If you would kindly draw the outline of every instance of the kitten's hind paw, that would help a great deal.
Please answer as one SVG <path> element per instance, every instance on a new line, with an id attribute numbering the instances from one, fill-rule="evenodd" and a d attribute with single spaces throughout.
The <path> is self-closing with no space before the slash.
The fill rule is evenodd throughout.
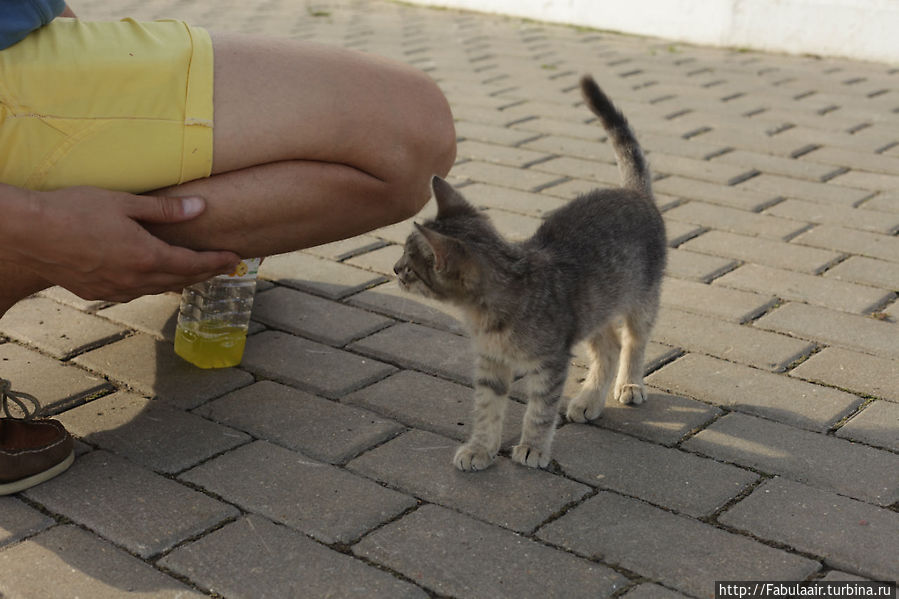
<path id="1" fill-rule="evenodd" d="M 548 453 L 544 453 L 528 445 L 515 445 L 512 449 L 511 456 L 514 461 L 530 467 L 535 467 L 544 468 L 548 466 L 550 461 L 550 457 Z"/>
<path id="2" fill-rule="evenodd" d="M 464 444 L 457 449 L 453 461 L 454 464 L 459 470 L 467 472 L 483 470 L 492 464 L 496 455 L 491 455 L 487 450 L 481 447 Z"/>
<path id="3" fill-rule="evenodd" d="M 634 384 L 624 384 L 616 391 L 616 397 L 619 402 L 623 404 L 632 404 L 637 405 L 642 404 L 645 400 L 645 392 L 642 385 Z"/>
<path id="4" fill-rule="evenodd" d="M 578 397 L 570 401 L 566 409 L 566 417 L 569 421 L 579 423 L 585 423 L 593 420 L 599 417 L 604 406 L 601 402 L 587 400 L 585 401 Z"/>

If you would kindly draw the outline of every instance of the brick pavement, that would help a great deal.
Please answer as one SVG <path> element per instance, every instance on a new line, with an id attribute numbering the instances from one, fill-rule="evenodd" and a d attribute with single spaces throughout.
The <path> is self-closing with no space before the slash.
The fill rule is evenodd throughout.
<path id="1" fill-rule="evenodd" d="M 24 597 L 595 597 L 710 597 L 715 579 L 894 579 L 899 575 L 899 217 L 899 69 L 886 65 L 715 49 L 495 17 L 362 0 L 307 3 L 169 0 L 151 3 L 84 0 L 75 7 L 84 16 L 180 17 L 205 26 L 320 41 L 391 56 L 427 70 L 448 94 L 457 119 L 460 158 L 450 177 L 511 236 L 528 235 L 546 213 L 597 182 L 617 182 L 613 156 L 592 117 L 578 102 L 577 77 L 590 71 L 625 111 L 650 155 L 672 248 L 661 313 L 648 360 L 650 398 L 641 408 L 613 405 L 592 425 L 562 423 L 548 471 L 527 470 L 503 456 L 486 472 L 462 475 L 449 463 L 454 447 L 469 429 L 471 355 L 458 323 L 439 306 L 400 294 L 389 273 L 410 223 L 266 261 L 245 361 L 240 368 L 202 373 L 173 357 L 171 344 L 176 296 L 162 295 L 120 305 L 86 302 L 56 288 L 22 303 L 0 321 L 0 374 L 45 400 L 78 438 L 78 460 L 69 472 L 24 494 L 0 499 L 0 597 Z M 504 448 L 515 440 L 524 404 L 516 400 L 507 414 Z M 585 375 L 579 352 L 568 389 Z"/>

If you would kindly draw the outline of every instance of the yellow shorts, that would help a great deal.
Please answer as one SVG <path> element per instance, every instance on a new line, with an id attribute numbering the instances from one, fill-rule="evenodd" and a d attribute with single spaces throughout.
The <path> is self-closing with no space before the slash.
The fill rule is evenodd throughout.
<path id="1" fill-rule="evenodd" d="M 87 22 L 71 19 L 58 19 L 0 53 L 0 182 L 37 190 L 48 190 L 80 184 L 138 193 L 208 176 L 211 172 L 213 140 L 213 50 L 208 32 L 177 21 L 136 22 L 128 19 L 117 22 Z"/>

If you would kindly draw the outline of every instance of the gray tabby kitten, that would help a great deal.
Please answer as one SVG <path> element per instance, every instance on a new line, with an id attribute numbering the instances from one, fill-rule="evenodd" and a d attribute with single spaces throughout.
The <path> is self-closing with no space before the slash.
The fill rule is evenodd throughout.
<path id="1" fill-rule="evenodd" d="M 455 304 L 465 316 L 477 356 L 473 431 L 469 440 L 457 449 L 453 464 L 465 472 L 489 467 L 499 451 L 506 401 L 515 373 L 526 374 L 528 402 L 520 440 L 512 449 L 511 459 L 530 467 L 547 467 L 557 419 L 558 407 L 574 344 L 586 339 L 591 355 L 590 371 L 579 394 L 568 404 L 567 419 L 582 423 L 599 417 L 614 378 L 614 396 L 622 403 L 642 404 L 645 397 L 642 376 L 644 353 L 656 315 L 666 255 L 665 227 L 652 195 L 649 170 L 639 145 L 626 120 L 589 76 L 580 82 L 587 105 L 598 116 L 612 143 L 623 180 L 623 187 L 590 191 L 548 216 L 532 238 L 515 244 L 500 236 L 490 221 L 441 178 L 435 177 L 431 185 L 439 208 L 436 218 L 418 226 L 406 241 L 404 254 L 394 267 L 402 289 Z"/>

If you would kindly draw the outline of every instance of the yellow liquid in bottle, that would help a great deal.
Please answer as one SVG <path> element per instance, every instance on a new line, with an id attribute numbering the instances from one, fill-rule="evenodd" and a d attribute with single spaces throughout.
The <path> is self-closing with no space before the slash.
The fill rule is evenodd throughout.
<path id="1" fill-rule="evenodd" d="M 198 367 L 207 369 L 232 367 L 240 364 L 246 343 L 246 330 L 240 327 L 226 326 L 220 323 L 205 321 L 197 323 L 189 323 L 185 325 L 178 325 L 175 336 L 174 348 L 177 355 Z"/>

